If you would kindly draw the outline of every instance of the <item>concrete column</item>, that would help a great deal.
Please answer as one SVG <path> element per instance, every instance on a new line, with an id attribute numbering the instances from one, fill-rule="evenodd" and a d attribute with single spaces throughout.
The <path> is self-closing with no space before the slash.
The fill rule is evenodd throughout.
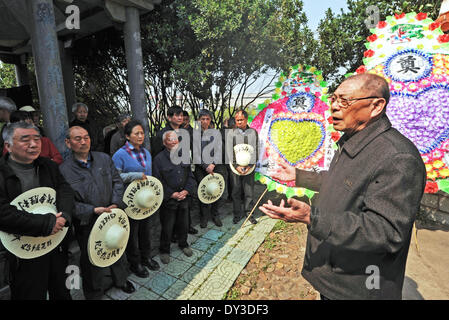
<path id="1" fill-rule="evenodd" d="M 126 7 L 126 21 L 124 24 L 124 36 L 128 75 L 128 82 L 130 93 L 131 110 L 134 118 L 138 119 L 143 123 L 145 134 L 145 145 L 148 149 L 149 143 L 149 126 L 147 108 L 145 93 L 145 88 L 142 53 L 140 25 L 140 17 L 138 9 L 133 7 Z"/>
<path id="2" fill-rule="evenodd" d="M 27 66 L 24 64 L 15 64 L 15 70 L 17 85 L 20 86 L 27 85 L 29 84 L 29 80 Z"/>
<path id="3" fill-rule="evenodd" d="M 75 83 L 73 69 L 73 59 L 71 49 L 64 47 L 64 43 L 60 42 L 60 51 L 61 57 L 63 78 L 65 95 L 67 107 L 67 114 L 70 115 L 72 106 L 76 101 Z"/>
<path id="4" fill-rule="evenodd" d="M 55 29 L 55 18 L 52 0 L 35 0 L 33 1 L 27 1 L 31 18 L 32 29 L 31 34 L 33 53 L 35 64 L 38 89 L 42 115 L 46 133 L 64 157 L 69 153 L 64 143 L 65 133 L 68 127 L 68 122 L 64 87 L 57 35 Z"/>

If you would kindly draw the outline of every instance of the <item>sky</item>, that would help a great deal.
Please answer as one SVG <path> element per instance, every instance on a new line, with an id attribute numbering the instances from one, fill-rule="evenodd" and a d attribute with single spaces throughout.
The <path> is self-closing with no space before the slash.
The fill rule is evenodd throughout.
<path id="1" fill-rule="evenodd" d="M 332 9 L 334 13 L 340 13 L 340 9 L 347 9 L 346 0 L 302 0 L 304 5 L 304 11 L 307 16 L 310 29 L 314 32 L 318 26 L 321 19 L 323 19 L 328 8 Z M 273 75 L 274 71 L 269 71 L 266 76 L 261 77 L 249 90 L 258 92 L 266 84 L 265 82 Z M 271 95 L 268 95 L 261 99 L 261 101 L 265 99 Z"/>
<path id="2" fill-rule="evenodd" d="M 326 12 L 328 8 L 332 9 L 334 13 L 339 13 L 341 8 L 345 9 L 347 8 L 346 4 L 346 0 L 303 0 L 304 10 L 307 16 L 309 26 L 314 32 L 318 26 L 320 20 L 324 17 Z"/>

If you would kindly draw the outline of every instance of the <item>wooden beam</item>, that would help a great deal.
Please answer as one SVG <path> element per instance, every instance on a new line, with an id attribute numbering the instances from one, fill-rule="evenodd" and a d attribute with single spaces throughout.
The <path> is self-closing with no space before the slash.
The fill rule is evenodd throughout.
<path id="1" fill-rule="evenodd" d="M 105 0 L 105 11 L 107 14 L 111 19 L 112 20 L 116 22 L 122 23 L 126 22 L 126 14 L 125 7 L 122 5 L 116 2 L 109 0 Z"/>
<path id="2" fill-rule="evenodd" d="M 154 9 L 154 5 L 153 5 L 152 1 L 148 0 L 110 0 L 122 5 L 126 7 L 135 7 L 139 9 L 145 10 L 149 10 L 150 11 Z"/>

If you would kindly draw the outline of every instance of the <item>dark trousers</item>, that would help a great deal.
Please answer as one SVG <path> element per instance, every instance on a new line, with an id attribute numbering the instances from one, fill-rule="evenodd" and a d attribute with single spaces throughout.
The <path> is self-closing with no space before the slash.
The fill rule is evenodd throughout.
<path id="1" fill-rule="evenodd" d="M 141 220 L 129 219 L 130 225 L 130 234 L 126 250 L 126 254 L 128 258 L 129 263 L 134 266 L 140 263 L 146 259 L 151 259 L 151 246 L 150 223 L 150 217 Z"/>
<path id="2" fill-rule="evenodd" d="M 76 226 L 76 235 L 80 249 L 80 263 L 83 286 L 83 291 L 84 295 L 87 300 L 98 300 L 102 298 L 104 291 L 108 288 L 104 288 L 104 281 L 106 274 L 107 268 L 103 268 L 95 266 L 90 262 L 87 251 L 88 247 L 88 240 L 92 226 L 84 226 Z M 119 260 L 109 267 L 111 272 L 113 283 L 116 287 L 122 287 L 126 284 L 126 280 L 128 275 L 126 259 L 124 253 Z"/>
<path id="3" fill-rule="evenodd" d="M 253 209 L 254 203 L 254 198 L 253 200 L 254 192 L 254 176 L 255 172 L 254 171 L 250 174 L 245 176 L 241 176 L 229 171 L 232 188 L 232 198 L 233 202 L 234 216 L 243 216 L 242 205 L 245 213 L 249 213 Z M 243 204 L 242 201 L 242 192 L 243 190 L 244 197 Z"/>
<path id="4" fill-rule="evenodd" d="M 224 179 L 225 183 L 225 189 L 220 199 L 211 204 L 205 204 L 200 201 L 200 217 L 201 221 L 205 221 L 207 222 L 210 217 L 217 217 L 219 214 L 218 208 L 223 206 L 224 202 L 227 197 L 227 188 L 226 184 L 227 178 L 227 173 L 226 168 L 222 165 L 216 165 L 214 171 L 214 172 L 222 175 Z M 194 172 L 194 175 L 198 185 L 204 177 L 208 175 L 208 174 L 201 166 L 197 165 Z"/>
<path id="5" fill-rule="evenodd" d="M 323 300 L 332 300 L 330 299 L 325 296 L 321 294 L 320 295 L 320 299 Z"/>
<path id="6" fill-rule="evenodd" d="M 8 258 L 10 262 L 11 296 L 11 300 L 46 300 L 48 290 L 49 300 L 71 300 L 70 290 L 66 287 L 66 280 L 69 275 L 65 273 L 68 265 L 68 251 L 64 246 L 59 246 L 50 252 L 40 257 L 32 259 L 21 259 L 9 254 Z"/>
<path id="7" fill-rule="evenodd" d="M 161 253 L 170 253 L 170 247 L 173 231 L 174 229 L 177 236 L 178 246 L 182 249 L 189 246 L 187 240 L 189 225 L 188 213 L 189 207 L 189 199 L 187 198 L 181 201 L 178 201 L 174 199 L 164 200 L 164 201 L 161 207 L 160 216 L 161 227 L 160 250 Z"/>

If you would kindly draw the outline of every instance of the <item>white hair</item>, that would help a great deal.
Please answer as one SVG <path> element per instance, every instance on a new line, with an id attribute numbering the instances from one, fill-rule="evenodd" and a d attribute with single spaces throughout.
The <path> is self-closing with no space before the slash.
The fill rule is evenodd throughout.
<path id="1" fill-rule="evenodd" d="M 8 97 L 2 96 L 0 96 L 0 109 L 6 110 L 11 113 L 15 111 L 16 111 L 17 108 L 16 105 L 12 99 Z"/>
<path id="2" fill-rule="evenodd" d="M 11 123 L 7 125 L 3 131 L 3 132 L 2 136 L 4 141 L 9 143 L 8 144 L 13 147 L 13 138 L 15 130 L 20 128 L 21 129 L 32 129 L 36 130 L 37 133 L 40 134 L 39 130 L 34 124 L 28 123 L 24 121 L 20 121 L 12 123 Z"/>
<path id="3" fill-rule="evenodd" d="M 72 113 L 75 113 L 78 109 L 80 107 L 84 107 L 88 113 L 88 110 L 89 112 L 87 105 L 81 102 L 77 102 L 72 105 Z"/>
<path id="4" fill-rule="evenodd" d="M 177 131 L 172 130 L 168 130 L 170 131 L 167 131 L 163 134 L 162 139 L 163 142 L 165 142 L 165 140 L 168 134 L 173 133 L 177 136 L 178 136 L 176 132 Z"/>

